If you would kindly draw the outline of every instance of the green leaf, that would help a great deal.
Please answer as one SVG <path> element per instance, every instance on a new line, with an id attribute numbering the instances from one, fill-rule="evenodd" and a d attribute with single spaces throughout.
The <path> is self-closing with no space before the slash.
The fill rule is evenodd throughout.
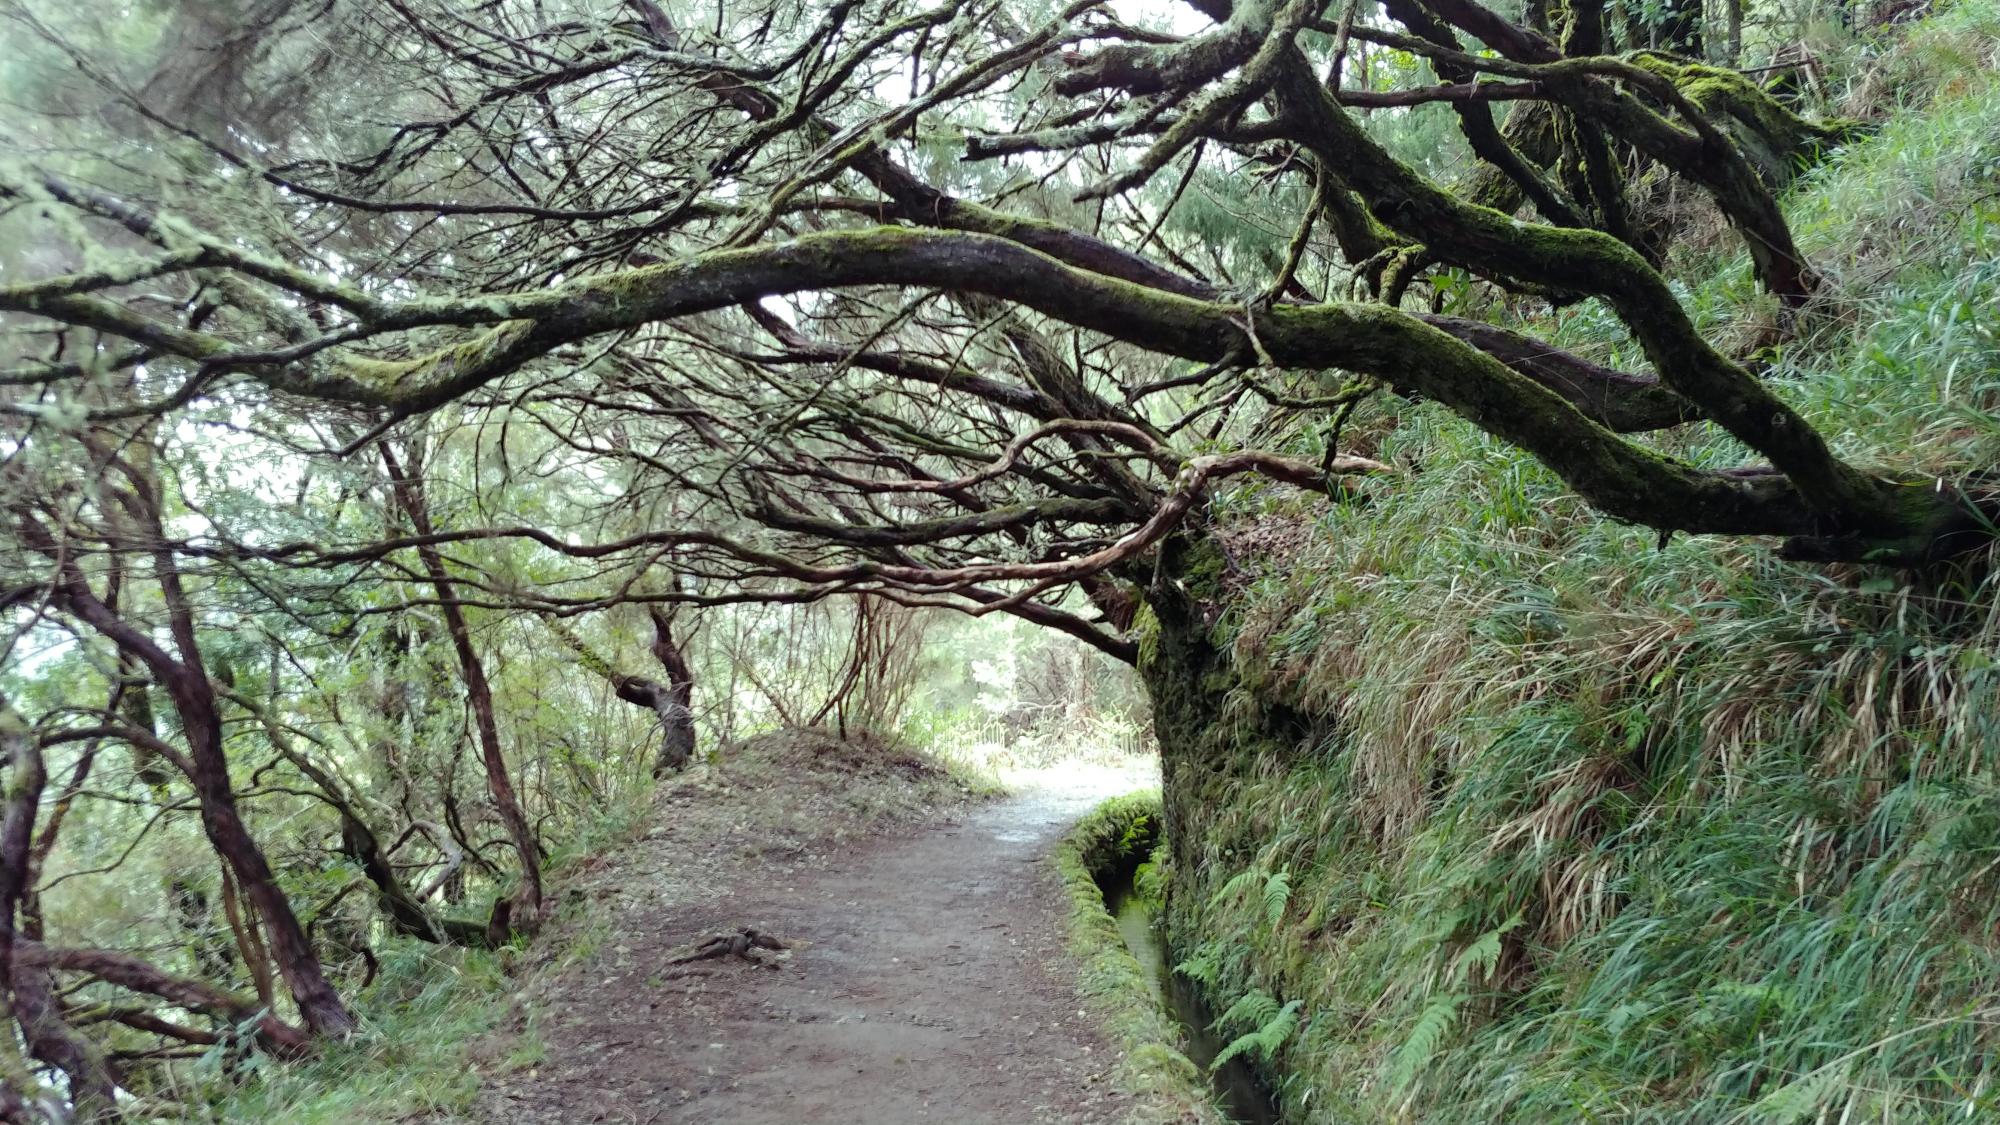
<path id="1" fill-rule="evenodd" d="M 1502 950 L 1502 939 L 1505 934 L 1522 923 L 1523 915 L 1517 912 L 1499 926 L 1477 938 L 1461 952 L 1455 963 L 1456 975 L 1461 982 L 1470 982 L 1473 968 L 1477 968 L 1483 976 L 1490 977 L 1495 970 Z"/>
<path id="2" fill-rule="evenodd" d="M 1220 1015 L 1211 1022 L 1210 1029 L 1221 1031 L 1233 1026 L 1261 1026 L 1276 1016 L 1280 1009 L 1277 1000 L 1264 991 L 1254 989 L 1241 997 Z"/>
<path id="3" fill-rule="evenodd" d="M 1805 1073 L 1791 1081 L 1767 1093 L 1749 1108 L 1746 1114 L 1747 1119 L 1776 1123 L 1788 1123 L 1814 1115 L 1828 1099 L 1847 1083 L 1848 1074 L 1844 1066 L 1832 1064 Z"/>
<path id="4" fill-rule="evenodd" d="M 1389 1076 L 1389 1086 L 1398 1091 L 1406 1089 L 1418 1073 L 1434 1056 L 1438 1048 L 1455 1023 L 1460 1008 L 1467 998 L 1465 993 L 1454 992 L 1437 996 L 1428 1002 L 1419 1015 L 1408 1036 L 1395 1053 Z"/>
<path id="5" fill-rule="evenodd" d="M 1291 891 L 1290 877 L 1288 871 L 1279 871 L 1270 875 L 1265 882 L 1262 893 L 1264 912 L 1267 924 L 1275 927 L 1282 919 L 1288 904 Z"/>
<path id="6" fill-rule="evenodd" d="M 1260 884 L 1267 877 L 1259 868 L 1252 867 L 1238 873 L 1223 884 L 1211 899 L 1211 904 L 1218 904 L 1247 892 L 1252 888 Z"/>
<path id="7" fill-rule="evenodd" d="M 1255 1030 L 1233 1040 L 1218 1053 L 1210 1064 L 1211 1071 L 1219 1069 L 1234 1059 L 1245 1054 L 1251 1054 L 1267 1064 L 1295 1031 L 1299 1022 L 1298 1014 L 1303 1002 L 1295 999 L 1287 1003 Z"/>

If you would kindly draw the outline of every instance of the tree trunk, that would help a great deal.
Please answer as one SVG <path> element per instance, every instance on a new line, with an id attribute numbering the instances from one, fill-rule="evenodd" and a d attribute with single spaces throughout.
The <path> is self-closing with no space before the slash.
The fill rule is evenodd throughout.
<path id="1" fill-rule="evenodd" d="M 239 888 L 265 926 L 271 956 L 308 1026 L 320 1034 L 342 1034 L 354 1027 L 354 1020 L 327 980 L 308 939 L 263 854 L 243 823 L 229 780 L 219 718 L 205 680 L 189 673 L 168 689 L 182 713 L 205 834 L 235 876 Z"/>
<path id="2" fill-rule="evenodd" d="M 345 1034 L 356 1023 L 326 978 L 312 945 L 262 852 L 244 824 L 233 793 L 216 695 L 205 671 L 195 634 L 192 614 L 170 551 L 163 548 L 155 552 L 155 573 L 168 607 L 172 633 L 183 659 L 152 667 L 156 678 L 162 681 L 181 719 L 206 836 L 235 876 L 237 886 L 267 932 L 269 953 L 308 1026 L 320 1034 Z M 155 516 L 154 533 L 164 539 Z"/>
<path id="3" fill-rule="evenodd" d="M 243 821 L 232 790 L 218 702 L 203 665 L 189 604 L 170 550 L 154 548 L 155 575 L 167 609 L 178 660 L 94 596 L 78 568 L 40 523 L 25 517 L 20 530 L 25 543 L 59 563 L 54 596 L 64 607 L 145 664 L 153 679 L 165 690 L 180 719 L 188 750 L 188 769 L 197 797 L 204 831 L 218 855 L 227 863 L 267 929 L 272 955 L 307 1025 L 319 1034 L 345 1034 L 356 1023 L 327 980 L 308 938 L 263 854 Z M 151 507 L 140 512 L 156 545 L 165 539 L 159 521 L 156 483 L 135 469 L 132 478 L 149 486 L 142 503 Z"/>
<path id="4" fill-rule="evenodd" d="M 1176 870 L 1192 870 L 1198 860 L 1189 850 L 1200 835 L 1185 819 L 1189 803 L 1182 799 L 1206 754 L 1206 739 L 1216 727 L 1222 699 L 1206 688 L 1209 673 L 1223 657 L 1207 640 L 1198 619 L 1198 610 L 1190 600 L 1172 594 L 1150 600 L 1159 623 L 1158 644 L 1140 669 L 1152 709 L 1161 760 L 1164 828 Z"/>
<path id="5" fill-rule="evenodd" d="M 31 971 L 17 965 L 16 913 L 26 891 L 31 866 L 34 824 L 47 773 L 35 736 L 21 716 L 0 697 L 0 754 L 10 769 L 4 813 L 0 815 L 0 1006 L 0 1019 L 19 1023 L 24 1041 L 35 1058 L 64 1072 L 71 1084 L 79 1114 L 88 1120 L 113 1106 L 111 1080 L 100 1059 L 64 1025 L 50 1025 L 44 1017 L 52 1006 L 46 981 L 27 979 L 24 999 L 16 984 Z M 27 1121 L 22 1091 L 32 1088 L 32 1078 L 14 1046 L 12 1031 L 5 1031 L 4 1067 L 0 1069 L 0 1121 Z"/>
<path id="6" fill-rule="evenodd" d="M 4 1000 L 11 988 L 17 909 L 25 893 L 33 843 L 33 829 L 46 776 L 44 762 L 35 736 L 22 717 L 0 696 L 0 753 L 10 770 L 4 812 L 0 812 L 0 1000 Z"/>
<path id="7" fill-rule="evenodd" d="M 4 812 L 0 814 L 0 997 L 17 1023 L 30 1055 L 64 1074 L 77 1121 L 103 1121 L 116 1115 L 116 1080 L 100 1052 L 64 1022 L 47 969 L 26 963 L 17 954 L 16 912 L 24 892 L 33 843 L 33 831 L 47 770 L 33 733 L 5 700 L 0 698 L 0 745 L 10 770 Z M 10 1091 L 27 1076 L 10 1074 L 5 1076 Z M 16 1090 L 13 1097 L 0 1099 L 18 1107 L 20 1098 Z"/>
<path id="8" fill-rule="evenodd" d="M 434 943 L 489 948 L 506 940 L 509 935 L 503 932 L 495 941 L 487 923 L 437 917 L 405 886 L 372 830 L 355 815 L 343 809 L 342 822 L 342 852 L 359 865 L 377 889 L 378 900 L 397 932 Z"/>
<path id="9" fill-rule="evenodd" d="M 661 745 L 651 770 L 655 778 L 683 769 L 696 749 L 696 734 L 692 709 L 693 673 L 672 633 L 671 618 L 656 605 L 647 607 L 655 631 L 650 650 L 666 672 L 665 682 L 621 672 L 573 631 L 556 619 L 545 619 L 545 625 L 565 647 L 571 650 L 583 667 L 606 680 L 620 700 L 652 710 L 662 725 Z"/>
<path id="10" fill-rule="evenodd" d="M 75 1121 L 102 1122 L 117 1117 L 116 1082 L 102 1053 L 63 1020 L 49 970 L 39 966 L 16 963 L 12 988 L 15 1013 L 31 1056 L 60 1071 L 67 1081 Z"/>
<path id="11" fill-rule="evenodd" d="M 1207 833 L 1202 820 L 1209 810 L 1227 807 L 1229 795 L 1244 783 L 1240 763 L 1249 760 L 1260 745 L 1294 746 L 1313 737 L 1315 724 L 1268 691 L 1246 686 L 1236 674 L 1232 654 L 1213 639 L 1228 594 L 1194 575 L 1219 574 L 1226 565 L 1216 544 L 1197 529 L 1164 542 L 1158 575 L 1148 574 L 1147 601 L 1158 627 L 1138 668 L 1150 699 L 1161 760 L 1164 825 L 1177 879 L 1197 887 L 1209 874 L 1197 849 Z"/>
<path id="12" fill-rule="evenodd" d="M 238 894 L 227 867 L 221 872 L 220 896 L 236 952 L 244 964 L 253 988 L 261 1003 L 268 1007 L 274 1003 L 275 993 L 268 950 L 258 936 L 255 916 L 246 917 L 242 896 Z"/>
<path id="13" fill-rule="evenodd" d="M 521 864 L 521 885 L 515 899 L 514 920 L 523 928 L 531 929 L 541 920 L 543 897 L 538 847 L 511 780 L 500 741 L 491 690 L 443 557 L 434 545 L 426 543 L 417 547 L 421 564 L 436 593 L 461 670 L 481 751 L 488 789 Z M 393 493 L 419 538 L 434 535 L 420 477 L 406 473 L 385 443 L 379 449 L 392 482 Z"/>
<path id="14" fill-rule="evenodd" d="M 681 770 L 691 759 L 697 747 L 696 731 L 692 703 L 694 677 L 690 666 L 672 633 L 672 621 L 658 606 L 648 608 L 655 629 L 651 650 L 667 674 L 665 706 L 658 708 L 663 726 L 662 743 L 653 770 L 656 777 Z"/>

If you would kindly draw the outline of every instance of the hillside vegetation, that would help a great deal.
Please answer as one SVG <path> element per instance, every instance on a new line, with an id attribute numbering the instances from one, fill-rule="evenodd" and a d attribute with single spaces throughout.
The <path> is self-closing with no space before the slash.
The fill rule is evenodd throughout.
<path id="1" fill-rule="evenodd" d="M 1179 846 L 1174 919 L 1185 966 L 1223 1000 L 1260 993 L 1309 1011 L 1273 1068 L 1298 1121 L 1980 1121 L 1993 1113 L 2000 939 L 2000 627 L 1983 571 L 1917 584 L 1867 568 L 1807 569 L 1725 541 L 1662 537 L 1593 518 L 1533 461 L 1437 410 L 1420 410 L 1375 434 L 1376 455 L 1425 465 L 1382 509 L 1241 513 L 1238 536 L 1291 544 L 1283 565 L 1221 563 L 1241 592 L 1214 631 L 1235 659 L 1236 685 L 1207 744 L 1219 766 L 1176 794 L 1194 838 Z M 1829 309 L 1777 357 L 1770 377 L 1844 448 L 1894 449 L 1942 477 L 2000 458 L 2000 9 L 1978 0 L 1882 40 L 1851 64 L 1857 100 L 1881 109 L 1880 128 L 1803 178 L 1784 201 L 1800 243 L 1829 276 Z M 1753 293 L 1745 262 L 1695 233 L 1685 244 L 1690 306 L 1711 326 L 1750 337 L 1773 311 Z M 1614 358 L 1631 346 L 1585 307 L 1556 321 L 1565 342 Z M 1702 426 L 1673 438 L 1672 450 L 1701 463 L 1729 464 L 1728 441 Z M 1273 698 L 1295 738 L 1269 738 Z"/>
<path id="2" fill-rule="evenodd" d="M 0 855 L 0 1123 L 221 1115 L 336 1119 L 487 1110 L 474 1062 L 533 1087 L 535 1056 L 615 1066 L 582 1025 L 519 1028 L 520 969 L 588 930 L 607 843 L 678 824 L 690 879 L 716 854 L 790 871 L 830 818 L 912 820 L 941 761 L 985 772 L 1158 746 L 1162 851 L 1142 895 L 1216 1013 L 1214 1058 L 1257 1063 L 1298 1125 L 1338 1122 L 1961 1120 L 1992 1116 L 2000 855 L 1994 558 L 2000 525 L 2000 0 L 489 0 L 136 0 L 115 20 L 69 0 L 0 0 Z M 1089 992 L 1135 1055 L 1126 1093 L 1194 1102 L 1158 1019 L 1095 915 L 1074 919 Z M 797 932 L 949 910 L 913 872 L 949 864 L 884 845 L 875 874 L 815 919 L 777 885 L 761 903 Z M 1001 890 L 1076 807 L 1035 803 L 1035 832 L 977 856 Z M 728 799 L 770 794 L 780 820 L 748 854 Z M 1054 978 L 1038 999 L 1021 1026 L 1088 1021 Z M 1007 1048 L 1048 1075 L 1080 1074 L 1047 1038 Z M 641 998 L 600 975 L 570 1001 L 587 1011 Z M 630 1117 L 707 1112 L 630 1089 Z M 930 999 L 955 1018 L 975 990 L 941 976 Z M 1065 872 L 1078 911 L 1098 870 L 1075 853 Z M 518 1031 L 497 1059 L 464 1051 Z"/>

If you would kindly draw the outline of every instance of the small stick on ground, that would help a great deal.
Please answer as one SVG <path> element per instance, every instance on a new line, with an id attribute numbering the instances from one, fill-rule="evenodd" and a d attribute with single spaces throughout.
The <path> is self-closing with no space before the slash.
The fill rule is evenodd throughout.
<path id="1" fill-rule="evenodd" d="M 759 959 L 755 954 L 757 950 L 783 950 L 788 948 L 787 942 L 752 928 L 746 927 L 735 932 L 715 935 L 704 940 L 690 952 L 668 959 L 667 965 L 681 965 L 699 961 L 734 957 L 775 971 L 779 965 Z"/>

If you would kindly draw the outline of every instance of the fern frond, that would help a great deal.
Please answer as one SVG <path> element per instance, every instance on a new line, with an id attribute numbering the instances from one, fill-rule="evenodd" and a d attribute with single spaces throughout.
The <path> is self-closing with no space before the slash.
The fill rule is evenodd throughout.
<path id="1" fill-rule="evenodd" d="M 1460 983 L 1470 983 L 1475 967 L 1483 976 L 1490 976 L 1495 969 L 1502 949 L 1501 934 L 1497 929 L 1482 935 L 1460 953 L 1455 966 L 1455 976 Z"/>
<path id="2" fill-rule="evenodd" d="M 1282 920 L 1288 904 L 1291 892 L 1290 872 L 1281 870 L 1270 875 L 1265 882 L 1262 892 L 1264 914 L 1267 924 L 1274 927 Z"/>
<path id="3" fill-rule="evenodd" d="M 1221 1068 L 1232 1060 L 1245 1054 L 1252 1054 L 1262 1062 L 1268 1063 L 1297 1029 L 1302 1001 L 1294 999 L 1276 1011 L 1255 1030 L 1232 1041 L 1216 1054 L 1210 1065 L 1211 1071 Z"/>
<path id="4" fill-rule="evenodd" d="M 1219 983 L 1221 967 L 1219 953 L 1214 947 L 1204 944 L 1189 957 L 1174 966 L 1174 972 L 1213 990 Z"/>
<path id="5" fill-rule="evenodd" d="M 1277 1000 L 1262 990 L 1252 990 L 1241 997 L 1211 1023 L 1211 1029 L 1219 1031 L 1242 1026 L 1260 1027 L 1274 1017 L 1281 1009 Z"/>
<path id="6" fill-rule="evenodd" d="M 1212 906 L 1248 892 L 1266 879 L 1266 873 L 1256 867 L 1252 867 L 1238 873 L 1223 884 L 1215 893 L 1211 900 Z"/>
<path id="7" fill-rule="evenodd" d="M 1454 992 L 1439 995 L 1430 1000 L 1420 1013 L 1407 1038 L 1395 1054 L 1389 1077 L 1389 1086 L 1398 1091 L 1406 1089 L 1415 1076 L 1434 1056 L 1439 1046 L 1454 1024 L 1459 1010 L 1468 996 L 1464 993 Z"/>
<path id="8" fill-rule="evenodd" d="M 1140 842 L 1151 833 L 1151 822 L 1149 816 L 1142 814 L 1131 819 L 1121 837 L 1118 847 L 1120 854 L 1127 854 L 1136 849 Z"/>
<path id="9" fill-rule="evenodd" d="M 1820 1109 L 1848 1080 L 1847 1067 L 1836 1064 L 1831 1064 L 1805 1073 L 1764 1095 L 1745 1112 L 1745 1119 L 1783 1125 L 1813 1117 Z"/>
<path id="10" fill-rule="evenodd" d="M 1473 970 L 1477 968 L 1483 976 L 1490 977 L 1496 969 L 1502 949 L 1502 937 L 1523 923 L 1524 915 L 1518 911 L 1498 927 L 1481 935 L 1461 952 L 1454 965 L 1454 974 L 1460 983 L 1471 983 Z"/>

